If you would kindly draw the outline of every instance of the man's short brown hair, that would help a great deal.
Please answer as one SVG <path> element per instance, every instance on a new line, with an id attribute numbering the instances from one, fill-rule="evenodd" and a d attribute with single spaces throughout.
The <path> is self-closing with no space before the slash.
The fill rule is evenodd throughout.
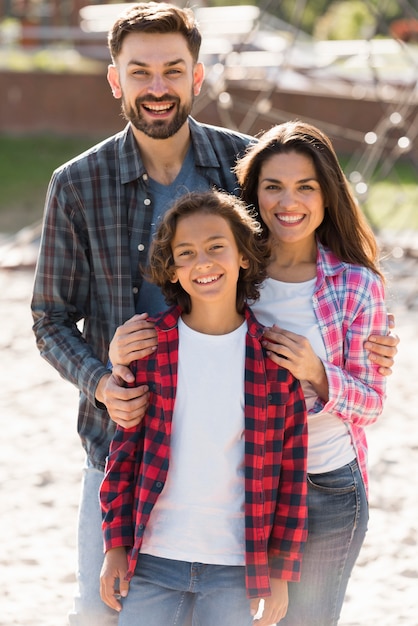
<path id="1" fill-rule="evenodd" d="M 201 35 L 193 11 L 187 8 L 180 8 L 164 2 L 142 2 L 131 6 L 117 18 L 108 35 L 108 45 L 113 62 L 115 62 L 120 53 L 124 39 L 129 33 L 157 33 L 161 34 L 178 33 L 184 37 L 194 62 L 198 61 L 201 42 Z"/>

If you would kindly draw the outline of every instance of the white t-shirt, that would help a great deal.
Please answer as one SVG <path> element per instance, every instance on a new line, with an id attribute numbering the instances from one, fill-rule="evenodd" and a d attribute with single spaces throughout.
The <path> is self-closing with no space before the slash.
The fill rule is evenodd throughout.
<path id="1" fill-rule="evenodd" d="M 165 558 L 210 564 L 245 565 L 245 524 L 244 511 L 245 495 L 244 472 L 244 384 L 246 321 L 237 330 L 225 335 L 205 335 L 191 329 L 179 318 L 179 355 L 178 382 L 174 409 L 167 481 L 153 509 L 144 534 L 141 552 Z"/>
<path id="2" fill-rule="evenodd" d="M 312 299 L 316 278 L 300 283 L 288 283 L 269 278 L 264 281 L 260 291 L 260 300 L 250 305 L 259 321 L 266 326 L 271 326 L 275 324 L 282 328 L 306 337 L 317 355 L 322 359 L 327 359 L 323 340 L 312 305 Z M 320 412 L 308 414 L 308 473 L 319 473 L 333 471 L 355 459 L 355 453 L 347 427 L 339 417 L 329 413 Z M 301 381 L 302 386 L 308 411 L 313 408 L 317 395 L 311 385 L 306 381 Z"/>

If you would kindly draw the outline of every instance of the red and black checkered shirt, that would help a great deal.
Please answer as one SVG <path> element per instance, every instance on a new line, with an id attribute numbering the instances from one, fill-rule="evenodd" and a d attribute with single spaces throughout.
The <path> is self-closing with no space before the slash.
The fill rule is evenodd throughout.
<path id="1" fill-rule="evenodd" d="M 299 382 L 286 370 L 279 367 L 266 357 L 260 342 L 263 329 L 248 308 L 246 314 L 247 325 L 245 367 L 245 556 L 247 596 L 251 598 L 270 595 L 269 577 L 299 581 L 303 548 L 307 537 L 306 470 L 307 446 L 307 429 L 305 403 Z M 133 576 L 145 528 L 154 505 L 164 486 L 169 469 L 170 437 L 177 382 L 179 309 L 173 307 L 157 320 L 158 350 L 148 358 L 134 362 L 131 366 L 136 378 L 135 384 L 148 384 L 151 393 L 147 415 L 139 426 L 131 429 L 118 428 L 112 441 L 101 493 L 105 550 L 122 546 L 129 547 L 129 578 Z"/>

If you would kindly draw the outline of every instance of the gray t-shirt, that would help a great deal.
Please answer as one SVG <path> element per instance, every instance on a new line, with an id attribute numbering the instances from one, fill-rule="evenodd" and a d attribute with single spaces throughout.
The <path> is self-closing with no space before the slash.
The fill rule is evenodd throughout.
<path id="1" fill-rule="evenodd" d="M 166 212 L 173 202 L 183 195 L 191 191 L 205 191 L 209 190 L 209 184 L 207 180 L 196 172 L 193 150 L 192 145 L 188 152 L 178 175 L 174 181 L 168 185 L 161 184 L 150 178 L 148 183 L 150 195 L 153 203 L 153 215 L 151 227 L 151 235 L 154 236 L 159 220 L 164 213 Z M 137 298 L 136 309 L 137 313 L 147 312 L 150 315 L 154 315 L 167 308 L 163 295 L 158 287 L 144 280 Z"/>

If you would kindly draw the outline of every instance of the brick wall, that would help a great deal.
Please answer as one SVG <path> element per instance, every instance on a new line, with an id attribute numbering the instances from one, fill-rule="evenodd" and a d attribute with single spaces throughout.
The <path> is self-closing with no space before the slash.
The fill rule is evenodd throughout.
<path id="1" fill-rule="evenodd" d="M 46 132 L 61 135 L 89 136 L 101 138 L 120 130 L 125 123 L 120 114 L 120 103 L 112 97 L 105 75 L 28 73 L 0 72 L 0 134 L 33 134 Z M 365 133 L 374 129 L 383 117 L 397 108 L 394 103 L 381 103 L 365 99 L 348 99 L 287 92 L 277 92 L 273 94 L 270 112 L 248 119 L 247 114 L 260 92 L 231 87 L 229 91 L 232 97 L 232 107 L 228 110 L 219 110 L 215 102 L 207 99 L 203 92 L 196 104 L 195 117 L 204 122 L 237 128 L 250 134 L 255 134 L 287 119 L 299 118 L 319 125 L 333 138 L 336 149 L 343 152 L 350 152 L 361 144 Z M 418 106 L 409 112 L 410 118 L 418 114 Z"/>

